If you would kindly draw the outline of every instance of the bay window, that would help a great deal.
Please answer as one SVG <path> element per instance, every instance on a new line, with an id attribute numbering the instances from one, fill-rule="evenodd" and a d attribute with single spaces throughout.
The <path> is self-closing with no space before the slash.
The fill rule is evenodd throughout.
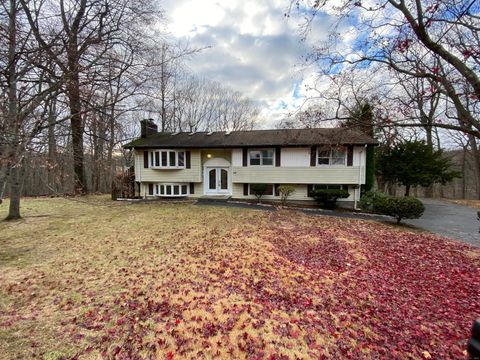
<path id="1" fill-rule="evenodd" d="M 160 184 L 155 184 L 154 189 L 154 193 L 152 194 L 156 196 L 167 197 L 178 197 L 185 196 L 189 195 L 188 188 L 189 187 L 185 184 L 181 184 L 173 183 L 169 184 L 163 183 L 158 183 Z"/>
<path id="2" fill-rule="evenodd" d="M 178 169 L 185 168 L 185 152 L 176 150 L 158 150 L 154 151 L 150 151 L 149 155 L 150 163 L 150 167 L 155 168 Z"/>

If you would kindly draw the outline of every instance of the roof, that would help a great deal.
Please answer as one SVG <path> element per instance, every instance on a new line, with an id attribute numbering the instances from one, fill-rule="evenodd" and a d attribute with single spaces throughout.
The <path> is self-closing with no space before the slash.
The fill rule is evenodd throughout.
<path id="1" fill-rule="evenodd" d="M 190 133 L 186 132 L 174 133 L 161 132 L 150 135 L 144 138 L 137 139 L 125 145 L 124 148 L 219 148 L 250 147 L 289 146 L 293 147 L 319 145 L 360 145 L 371 144 L 376 145 L 377 143 L 373 138 L 357 130 L 340 128 L 317 128 L 313 129 L 285 129 L 238 131 L 226 132 L 202 132 Z"/>

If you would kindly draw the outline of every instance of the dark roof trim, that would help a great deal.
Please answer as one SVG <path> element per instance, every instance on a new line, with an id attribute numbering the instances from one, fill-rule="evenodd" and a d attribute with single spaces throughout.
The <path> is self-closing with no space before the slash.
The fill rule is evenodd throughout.
<path id="1" fill-rule="evenodd" d="M 283 147 L 305 147 L 323 145 L 379 145 L 376 141 L 369 136 L 362 133 L 356 130 L 336 128 L 317 128 L 315 129 L 289 129 L 267 130 L 238 131 L 226 132 L 215 132 L 211 133 L 203 132 L 198 132 L 193 134 L 188 132 L 176 133 L 155 133 L 144 138 L 140 138 L 124 145 L 124 148 L 138 148 L 142 149 L 149 148 L 187 148 L 191 149 L 196 148 L 210 148 L 214 149 L 227 148 L 235 148 L 248 147 L 253 148 L 282 146 Z"/>

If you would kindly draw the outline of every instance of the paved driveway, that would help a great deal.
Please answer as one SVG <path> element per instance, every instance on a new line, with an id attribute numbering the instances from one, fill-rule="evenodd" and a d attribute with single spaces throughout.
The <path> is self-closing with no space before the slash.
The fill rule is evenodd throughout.
<path id="1" fill-rule="evenodd" d="M 477 209 L 465 206 L 453 204 L 433 199 L 421 199 L 425 206 L 425 211 L 423 215 L 420 219 L 410 220 L 404 222 L 450 238 L 460 240 L 466 242 L 475 246 L 480 247 L 480 235 L 479 231 L 480 223 L 477 219 Z"/>

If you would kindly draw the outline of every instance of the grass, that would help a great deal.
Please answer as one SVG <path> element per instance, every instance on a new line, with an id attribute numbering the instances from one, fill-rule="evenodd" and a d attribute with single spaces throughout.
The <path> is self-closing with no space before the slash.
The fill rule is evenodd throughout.
<path id="1" fill-rule="evenodd" d="M 408 359 L 425 357 L 442 358 L 463 356 L 471 320 L 480 314 L 480 250 L 432 236 L 372 222 L 305 215 L 294 211 L 263 212 L 255 210 L 162 203 L 133 204 L 109 202 L 105 197 L 86 197 L 78 201 L 63 199 L 26 199 L 23 203 L 23 220 L 0 223 L 0 359 L 42 359 L 152 358 L 165 359 L 234 358 L 281 359 L 312 358 L 393 358 Z M 5 217 L 8 204 L 0 206 L 0 219 Z"/>

